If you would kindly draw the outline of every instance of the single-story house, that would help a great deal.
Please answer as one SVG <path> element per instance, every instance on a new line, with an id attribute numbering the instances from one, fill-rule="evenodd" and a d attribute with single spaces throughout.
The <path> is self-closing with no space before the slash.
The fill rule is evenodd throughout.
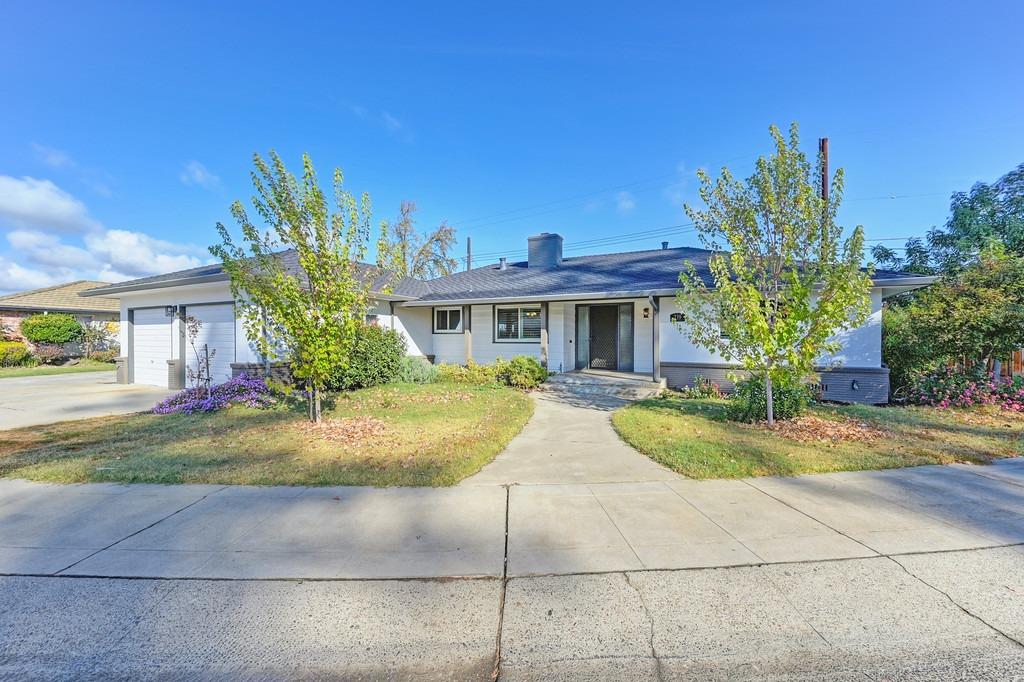
<path id="1" fill-rule="evenodd" d="M 707 263 L 710 251 L 693 248 L 673 248 L 597 255 L 562 257 L 562 236 L 544 232 L 529 238 L 526 261 L 496 263 L 427 281 L 405 278 L 392 284 L 386 294 L 376 282 L 371 318 L 404 334 L 410 354 L 423 356 L 436 363 L 491 363 L 497 358 L 531 354 L 553 372 L 600 370 L 644 374 L 678 388 L 703 375 L 728 386 L 727 375 L 734 367 L 709 351 L 692 344 L 676 325 L 684 319 L 674 300 L 683 263 L 689 261 L 710 281 Z M 227 275 L 219 265 L 208 266 L 115 284 L 83 294 L 117 298 L 121 301 L 122 344 L 126 357 L 122 380 L 174 388 L 183 385 L 188 354 L 181 320 L 188 314 L 203 322 L 201 343 L 214 350 L 213 379 L 220 382 L 240 372 L 261 372 L 265 362 L 247 341 L 241 321 L 236 317 Z M 888 371 L 881 358 L 881 311 L 883 298 L 930 284 L 933 278 L 880 270 L 874 274 L 871 295 L 872 312 L 866 323 L 841 335 L 841 352 L 821 360 L 824 396 L 840 401 L 878 403 L 888 399 Z"/>
<path id="2" fill-rule="evenodd" d="M 85 298 L 78 295 L 92 289 L 111 286 L 108 282 L 77 280 L 69 283 L 0 296 L 0 336 L 14 340 L 24 340 L 21 331 L 21 320 L 34 314 L 63 313 L 72 314 L 82 325 L 100 322 L 116 323 L 121 319 L 119 299 L 100 296 Z"/>

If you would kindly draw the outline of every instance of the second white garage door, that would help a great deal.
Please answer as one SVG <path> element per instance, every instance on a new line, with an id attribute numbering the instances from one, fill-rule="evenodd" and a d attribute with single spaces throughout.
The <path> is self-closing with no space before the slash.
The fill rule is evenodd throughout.
<path id="1" fill-rule="evenodd" d="M 186 312 L 187 316 L 197 319 L 201 324 L 201 328 L 195 340 L 195 350 L 190 340 L 186 339 L 187 366 L 195 371 L 197 367 L 197 352 L 202 358 L 208 350 L 211 355 L 210 363 L 212 383 L 216 385 L 231 379 L 231 365 L 235 360 L 235 320 L 233 304 L 187 305 Z"/>

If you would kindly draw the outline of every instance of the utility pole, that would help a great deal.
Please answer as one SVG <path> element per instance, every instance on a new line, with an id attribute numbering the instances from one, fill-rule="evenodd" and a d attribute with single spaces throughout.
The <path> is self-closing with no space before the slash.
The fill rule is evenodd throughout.
<path id="1" fill-rule="evenodd" d="M 471 237 L 467 236 L 466 241 L 467 254 L 466 257 L 466 271 L 469 271 L 472 267 Z"/>
<path id="2" fill-rule="evenodd" d="M 821 197 L 826 203 L 829 198 L 829 138 L 824 137 L 819 139 L 819 153 L 822 160 L 821 173 Z"/>

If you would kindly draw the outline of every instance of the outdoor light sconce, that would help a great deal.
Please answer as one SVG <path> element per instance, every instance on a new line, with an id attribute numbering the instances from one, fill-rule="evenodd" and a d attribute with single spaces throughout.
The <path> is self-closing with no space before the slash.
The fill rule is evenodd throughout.
<path id="1" fill-rule="evenodd" d="M 851 381 L 851 390 L 855 391 L 859 390 L 859 382 L 855 379 Z"/>
<path id="2" fill-rule="evenodd" d="M 165 317 L 173 317 L 177 314 L 178 310 L 178 306 L 174 305 L 165 306 Z"/>
<path id="3" fill-rule="evenodd" d="M 643 309 L 643 318 L 647 320 L 650 316 L 650 308 L 646 307 L 644 308 Z"/>

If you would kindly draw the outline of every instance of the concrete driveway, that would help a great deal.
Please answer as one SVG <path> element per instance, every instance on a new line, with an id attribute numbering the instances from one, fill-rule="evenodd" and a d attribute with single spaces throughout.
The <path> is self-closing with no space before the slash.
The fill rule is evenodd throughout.
<path id="1" fill-rule="evenodd" d="M 0 379 L 0 430 L 77 419 L 143 411 L 150 409 L 172 391 L 146 386 L 117 384 L 114 372 L 86 372 L 74 374 L 7 378 Z"/>

